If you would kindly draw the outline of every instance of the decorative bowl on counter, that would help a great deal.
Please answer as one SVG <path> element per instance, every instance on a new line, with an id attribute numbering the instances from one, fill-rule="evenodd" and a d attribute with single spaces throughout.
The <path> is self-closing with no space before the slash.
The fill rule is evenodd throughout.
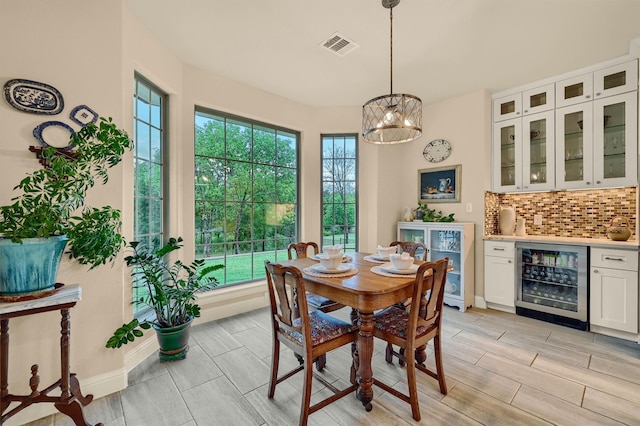
<path id="1" fill-rule="evenodd" d="M 625 217 L 616 217 L 611 219 L 610 225 L 607 231 L 607 235 L 611 240 L 616 241 L 626 241 L 631 237 L 631 232 L 628 219 Z M 622 221 L 625 223 L 616 224 L 617 221 Z"/>

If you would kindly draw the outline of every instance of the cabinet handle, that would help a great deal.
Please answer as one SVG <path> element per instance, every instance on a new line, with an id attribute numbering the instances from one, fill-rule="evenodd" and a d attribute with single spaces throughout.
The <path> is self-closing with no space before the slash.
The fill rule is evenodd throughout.
<path id="1" fill-rule="evenodd" d="M 606 256 L 602 259 L 606 260 L 619 261 L 624 261 L 624 259 L 622 258 L 618 258 Z"/>
<path id="2" fill-rule="evenodd" d="M 524 110 L 524 113 L 528 113 L 528 110 Z"/>
<path id="3" fill-rule="evenodd" d="M 516 115 L 520 115 L 520 114 L 519 110 L 517 113 L 516 111 Z"/>
<path id="4" fill-rule="evenodd" d="M 599 92 L 594 95 L 599 96 L 602 94 Z"/>
<path id="5" fill-rule="evenodd" d="M 588 99 L 591 97 L 590 95 L 586 95 L 585 98 Z"/>
<path id="6" fill-rule="evenodd" d="M 499 247 L 501 248 L 495 247 L 492 249 L 495 251 L 505 251 L 505 248 L 503 248 Z"/>

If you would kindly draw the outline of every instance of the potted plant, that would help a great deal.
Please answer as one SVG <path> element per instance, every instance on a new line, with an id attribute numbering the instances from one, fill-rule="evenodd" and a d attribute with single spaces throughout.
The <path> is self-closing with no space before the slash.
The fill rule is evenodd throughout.
<path id="1" fill-rule="evenodd" d="M 108 180 L 108 169 L 118 164 L 126 150 L 133 146 L 126 131 L 117 128 L 112 119 L 101 117 L 97 124 L 90 123 L 71 136 L 69 148 L 46 147 L 37 154 L 44 166 L 25 176 L 14 189 L 22 192 L 12 199 L 12 204 L 0 207 L 0 295 L 15 295 L 45 292 L 53 288 L 60 259 L 65 248 L 69 257 L 93 268 L 112 260 L 126 243 L 120 232 L 121 226 L 120 211 L 109 206 L 98 208 L 88 206 L 85 202 L 87 191 L 98 182 L 105 184 Z"/>
<path id="2" fill-rule="evenodd" d="M 160 362 L 185 358 L 188 347 L 189 330 L 193 317 L 200 317 L 200 306 L 195 302 L 197 293 L 217 286 L 218 280 L 209 274 L 224 267 L 222 264 L 207 265 L 203 259 L 195 260 L 188 266 L 179 260 L 169 263 L 165 259 L 168 254 L 181 248 L 183 239 L 170 238 L 164 246 L 156 250 L 134 241 L 129 244 L 133 254 L 125 257 L 126 265 L 133 268 L 131 273 L 135 287 L 142 295 L 133 301 L 133 305 L 150 307 L 155 314 L 155 319 L 141 321 L 134 319 L 118 328 L 105 344 L 109 348 L 118 348 L 142 336 L 144 329 L 154 328 L 160 345 Z"/>
<path id="3" fill-rule="evenodd" d="M 448 215 L 444 215 L 441 210 L 430 209 L 425 201 L 419 201 L 416 210 L 417 217 L 421 217 L 424 222 L 454 222 L 454 212 Z"/>

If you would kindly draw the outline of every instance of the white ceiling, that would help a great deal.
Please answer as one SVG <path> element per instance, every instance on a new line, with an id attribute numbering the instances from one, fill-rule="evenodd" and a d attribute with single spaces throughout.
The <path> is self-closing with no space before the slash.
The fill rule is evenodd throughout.
<path id="1" fill-rule="evenodd" d="M 317 106 L 359 106 L 371 98 L 389 93 L 389 11 L 376 0 L 125 0 L 125 5 L 183 62 L 308 105 Z M 425 104 L 484 88 L 493 92 L 532 82 L 627 54 L 631 40 L 640 37 L 640 0 L 403 0 L 393 11 L 393 88 L 395 93 L 408 93 L 421 97 Z M 357 43 L 360 47 L 342 57 L 318 46 L 336 32 Z"/>

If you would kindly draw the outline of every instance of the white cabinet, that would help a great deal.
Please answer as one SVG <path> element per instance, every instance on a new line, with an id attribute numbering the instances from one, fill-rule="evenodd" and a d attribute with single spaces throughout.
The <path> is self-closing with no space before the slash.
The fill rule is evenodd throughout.
<path id="1" fill-rule="evenodd" d="M 637 60 L 633 60 L 599 70 L 594 72 L 594 99 L 615 95 L 631 91 L 637 90 L 638 78 L 638 73 Z"/>
<path id="2" fill-rule="evenodd" d="M 402 241 L 417 241 L 424 242 L 428 249 L 427 260 L 433 261 L 449 256 L 449 262 L 453 269 L 447 272 L 447 280 L 445 288 L 445 304 L 458 307 L 463 312 L 473 305 L 474 297 L 474 223 L 464 223 L 422 222 L 417 221 L 413 222 L 397 222 L 397 240 Z"/>
<path id="3" fill-rule="evenodd" d="M 522 113 L 522 93 L 515 93 L 501 98 L 495 99 L 493 103 L 493 121 L 496 122 L 519 117 Z"/>
<path id="4" fill-rule="evenodd" d="M 556 110 L 556 189 L 570 189 L 627 186 L 637 186 L 637 91 L 601 98 L 594 101 L 574 105 Z"/>
<path id="5" fill-rule="evenodd" d="M 554 112 L 551 110 L 522 117 L 522 137 L 523 141 L 522 145 L 522 187 L 524 191 L 529 191 L 550 190 L 555 188 L 555 139 Z"/>
<path id="6" fill-rule="evenodd" d="M 590 319 L 591 331 L 623 337 L 627 337 L 616 334 L 616 331 L 634 334 L 638 334 L 638 252 L 633 250 L 624 250 L 591 248 L 590 285 Z"/>
<path id="7" fill-rule="evenodd" d="M 500 167 L 494 167 L 494 191 L 501 192 L 534 191 L 554 189 L 555 181 L 555 149 L 554 112 L 552 110 L 494 123 L 494 137 L 493 162 Z"/>
<path id="8" fill-rule="evenodd" d="M 592 100 L 593 94 L 593 73 L 589 73 L 568 78 L 557 82 L 555 91 L 556 95 L 556 108 L 558 108 L 585 102 Z"/>
<path id="9" fill-rule="evenodd" d="M 522 139 L 522 118 L 510 119 L 512 120 L 501 121 L 494 124 L 493 135 L 493 166 L 494 177 L 493 175 L 494 189 L 497 192 L 507 192 L 522 191 L 522 152 L 523 148 Z"/>
<path id="10" fill-rule="evenodd" d="M 515 243 L 507 241 L 484 241 L 484 297 L 488 307 L 511 312 L 515 312 Z"/>
<path id="11" fill-rule="evenodd" d="M 555 82 L 540 83 L 533 88 L 496 96 L 493 101 L 493 166 L 492 187 L 495 192 L 518 192 L 634 186 L 638 185 L 638 59 L 624 60 L 583 69 L 557 78 Z"/>

